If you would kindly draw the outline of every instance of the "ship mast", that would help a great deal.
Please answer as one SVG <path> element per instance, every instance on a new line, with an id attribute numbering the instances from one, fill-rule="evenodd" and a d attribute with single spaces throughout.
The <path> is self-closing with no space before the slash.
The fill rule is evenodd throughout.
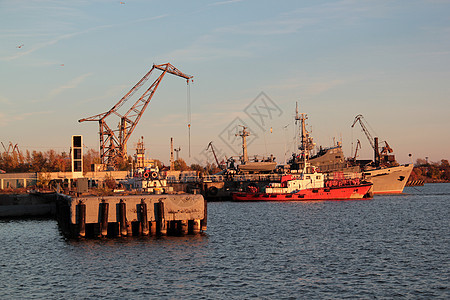
<path id="1" fill-rule="evenodd" d="M 247 127 L 240 125 L 238 125 L 243 127 L 243 130 L 237 134 L 235 135 L 237 136 L 241 136 L 242 140 L 242 144 L 243 154 L 241 161 L 243 163 L 249 162 L 247 150 L 246 137 L 250 135 L 250 134 L 247 130 L 246 132 Z"/>
<path id="2" fill-rule="evenodd" d="M 307 114 L 298 112 L 298 104 L 296 101 L 296 114 L 295 118 L 296 122 L 300 120 L 300 126 L 301 142 L 298 148 L 300 150 L 301 156 L 303 160 L 304 172 L 306 172 L 307 160 L 309 159 L 311 150 L 313 150 L 314 146 L 313 139 L 309 134 L 309 133 L 306 128 L 306 126 Z"/>

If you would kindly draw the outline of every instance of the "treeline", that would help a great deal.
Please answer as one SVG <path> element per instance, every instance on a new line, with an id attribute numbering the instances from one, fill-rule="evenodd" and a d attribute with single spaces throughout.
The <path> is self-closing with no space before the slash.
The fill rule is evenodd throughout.
<path id="1" fill-rule="evenodd" d="M 9 173 L 46 172 L 71 172 L 71 160 L 70 153 L 64 152 L 58 153 L 54 150 L 49 150 L 45 152 L 35 151 L 31 152 L 27 150 L 24 154 L 22 151 L 14 151 L 11 153 L 4 152 L 0 154 L 0 170 Z M 429 162 L 424 159 L 417 159 L 411 174 L 409 180 L 422 180 L 425 182 L 450 182 L 450 165 L 448 160 L 443 159 L 439 162 Z M 198 164 L 187 165 L 183 159 L 179 159 L 175 161 L 175 170 L 186 171 L 197 171 L 203 175 L 209 175 L 218 173 L 221 170 L 214 164 L 207 163 L 205 167 Z M 91 164 L 100 164 L 100 156 L 98 151 L 90 149 L 83 155 L 84 163 L 83 167 L 85 171 L 91 171 Z M 121 161 L 118 167 L 119 170 L 129 170 L 133 167 L 131 155 L 128 158 Z M 160 170 L 168 169 L 160 161 L 155 160 Z"/>
<path id="2" fill-rule="evenodd" d="M 433 162 L 429 163 L 424 159 L 417 159 L 416 163 L 412 172 L 409 179 L 410 181 L 415 180 L 422 180 L 427 183 L 436 182 L 450 182 L 450 165 L 448 160 L 443 159 L 439 162 Z"/>
<path id="3" fill-rule="evenodd" d="M 71 172 L 71 160 L 70 153 L 64 152 L 58 153 L 54 150 L 49 150 L 45 152 L 37 151 L 33 151 L 31 152 L 27 150 L 25 153 L 17 151 L 10 153 L 5 152 L 0 154 L 0 169 L 8 173 L 46 172 Z M 91 163 L 100 163 L 99 152 L 89 149 L 84 155 L 84 170 L 90 170 Z"/>
<path id="4" fill-rule="evenodd" d="M 192 164 L 188 167 L 185 161 L 181 159 L 177 159 L 174 164 L 175 170 L 184 171 L 195 171 L 199 172 L 200 175 L 212 175 L 217 173 L 221 171 L 222 170 L 215 165 L 216 164 L 211 164 L 207 162 L 206 166 L 202 166 L 199 164 Z"/>
<path id="5" fill-rule="evenodd" d="M 54 150 L 49 150 L 45 152 L 37 151 L 33 151 L 31 152 L 27 150 L 24 154 L 22 151 L 14 151 L 11 153 L 4 152 L 0 154 L 0 170 L 9 173 L 47 172 L 71 172 L 71 158 L 70 153 L 64 152 L 58 153 Z M 214 174 L 221 170 L 213 164 L 207 163 L 206 167 L 198 164 L 187 165 L 183 159 L 179 159 L 175 161 L 175 170 L 184 171 L 197 171 L 203 175 Z M 99 152 L 89 148 L 83 156 L 84 161 L 83 166 L 84 171 L 91 171 L 91 164 L 98 164 L 101 162 Z M 132 158 L 130 155 L 129 157 L 119 162 L 118 169 L 124 171 L 129 170 L 133 167 Z M 159 160 L 155 160 L 160 170 L 168 169 Z"/>

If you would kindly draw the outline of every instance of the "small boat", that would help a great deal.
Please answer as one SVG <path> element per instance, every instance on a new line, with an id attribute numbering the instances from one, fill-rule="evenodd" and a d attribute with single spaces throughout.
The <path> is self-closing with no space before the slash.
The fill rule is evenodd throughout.
<path id="1" fill-rule="evenodd" d="M 374 185 L 370 182 L 361 181 L 359 178 L 349 179 L 344 179 L 343 173 L 334 173 L 343 175 L 332 179 L 325 179 L 325 174 L 316 172 L 312 173 L 305 172 L 297 175 L 291 174 L 282 176 L 281 181 L 270 183 L 263 191 L 259 191 L 256 186 L 249 186 L 245 192 L 235 192 L 231 194 L 234 201 L 287 201 L 310 200 L 344 200 L 357 199 L 362 200 L 372 198 L 371 188 Z"/>

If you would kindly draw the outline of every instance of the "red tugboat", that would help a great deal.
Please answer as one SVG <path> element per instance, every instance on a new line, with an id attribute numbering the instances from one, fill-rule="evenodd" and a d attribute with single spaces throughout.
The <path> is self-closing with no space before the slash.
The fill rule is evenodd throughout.
<path id="1" fill-rule="evenodd" d="M 324 173 L 305 173 L 298 174 L 291 174 L 282 176 L 281 181 L 272 183 L 265 187 L 265 192 L 259 192 L 256 187 L 250 186 L 246 192 L 236 192 L 231 194 L 234 201 L 288 201 L 311 200 L 344 200 L 357 199 L 361 200 L 370 199 L 372 196 L 370 191 L 373 184 L 369 182 L 362 182 L 358 179 L 332 179 L 334 180 L 325 179 Z"/>
<path id="2" fill-rule="evenodd" d="M 345 179 L 343 172 L 328 174 L 326 179 L 325 174 L 318 172 L 316 168 L 311 166 L 308 162 L 309 151 L 314 145 L 311 138 L 306 130 L 306 114 L 302 113 L 300 117 L 296 109 L 296 120 L 301 122 L 301 144 L 299 148 L 302 151 L 300 155 L 303 160 L 303 170 L 299 173 L 290 173 L 282 176 L 280 182 L 274 182 L 265 187 L 263 191 L 258 191 L 258 187 L 250 186 L 247 191 L 231 193 L 233 201 L 277 201 L 322 200 L 331 200 L 370 199 L 372 196 L 371 190 L 373 183 L 362 181 L 358 178 L 349 179 Z"/>

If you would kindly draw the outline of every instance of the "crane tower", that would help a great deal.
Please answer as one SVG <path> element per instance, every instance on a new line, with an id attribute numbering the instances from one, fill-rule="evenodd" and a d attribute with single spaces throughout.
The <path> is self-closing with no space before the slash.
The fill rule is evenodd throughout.
<path id="1" fill-rule="evenodd" d="M 126 94 L 108 111 L 97 115 L 79 120 L 79 122 L 90 121 L 95 121 L 99 122 L 100 147 L 100 154 L 101 162 L 108 166 L 116 166 L 119 159 L 127 157 L 126 144 L 141 117 L 148 105 L 165 74 L 169 73 L 186 79 L 188 85 L 191 80 L 194 77 L 183 73 L 169 63 L 157 65 L 154 64 L 149 72 Z M 135 102 L 124 114 L 120 114 L 119 109 L 126 110 L 122 106 L 133 96 L 135 92 L 145 84 L 155 69 L 162 71 L 160 75 L 142 95 Z M 119 124 L 118 128 L 114 128 L 106 123 L 106 118 L 115 116 L 119 118 Z"/>

